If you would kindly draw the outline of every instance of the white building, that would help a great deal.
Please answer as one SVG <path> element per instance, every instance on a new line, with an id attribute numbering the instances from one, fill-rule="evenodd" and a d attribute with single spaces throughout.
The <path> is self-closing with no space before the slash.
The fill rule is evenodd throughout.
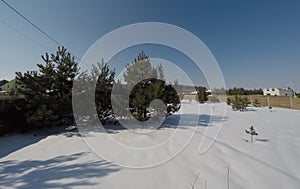
<path id="1" fill-rule="evenodd" d="M 294 94 L 294 92 L 291 88 L 287 87 L 289 88 L 267 88 L 263 89 L 263 93 L 264 95 L 275 96 L 291 96 L 291 98 Z"/>

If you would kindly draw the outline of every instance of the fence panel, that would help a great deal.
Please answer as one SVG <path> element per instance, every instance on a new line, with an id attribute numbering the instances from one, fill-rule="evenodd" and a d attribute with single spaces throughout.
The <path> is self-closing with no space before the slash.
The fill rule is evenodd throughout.
<path id="1" fill-rule="evenodd" d="M 257 101 L 260 106 L 268 106 L 282 108 L 293 109 L 300 110 L 300 99 L 296 99 L 292 97 L 282 96 L 272 96 L 254 95 L 250 96 L 245 95 L 247 96 L 241 96 L 242 98 L 247 97 L 252 104 L 256 101 Z M 232 100 L 234 100 L 235 96 L 227 96 L 227 98 L 229 98 Z"/>

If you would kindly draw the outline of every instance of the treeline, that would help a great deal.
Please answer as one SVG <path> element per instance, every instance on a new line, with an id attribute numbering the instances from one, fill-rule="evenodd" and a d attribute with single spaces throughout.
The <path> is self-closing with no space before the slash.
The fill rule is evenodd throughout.
<path id="1" fill-rule="evenodd" d="M 229 95 L 263 95 L 263 90 L 261 89 L 250 89 L 238 88 L 234 87 L 234 88 L 226 90 L 226 94 Z"/>
<path id="2" fill-rule="evenodd" d="M 152 67 L 150 60 L 142 51 L 131 64 L 127 66 L 124 75 L 125 84 L 115 80 L 115 70 L 110 68 L 103 60 L 99 63 L 95 63 L 90 70 L 80 71 L 79 67 L 74 58 L 64 47 L 59 47 L 56 53 L 50 54 L 47 53 L 42 56 L 43 64 L 37 64 L 39 71 L 28 71 L 24 73 L 18 72 L 16 74 L 17 83 L 22 87 L 17 91 L 26 97 L 22 105 L 18 105 L 18 109 L 22 109 L 25 113 L 25 117 L 28 124 L 33 127 L 43 127 L 65 125 L 75 124 L 75 119 L 73 109 L 74 103 L 79 110 L 75 116 L 84 117 L 87 119 L 94 119 L 96 116 L 103 124 L 110 120 L 115 120 L 117 116 L 121 117 L 125 115 L 133 117 L 141 121 L 147 120 L 151 117 L 161 115 L 169 115 L 179 110 L 180 106 L 180 99 L 173 87 L 163 81 L 164 75 L 162 66 Z M 155 99 L 161 99 L 164 109 L 158 109 L 150 103 Z M 94 111 L 86 111 L 88 106 L 95 107 L 97 115 L 93 115 Z M 117 94 L 112 95 L 114 85 L 120 88 Z M 127 103 L 125 107 L 121 104 L 129 97 L 129 108 Z M 112 102 L 112 98 L 116 104 L 120 104 L 113 111 Z M 74 81 L 81 87 L 73 88 Z M 80 100 L 74 102 L 74 95 Z M 130 115 L 126 114 L 129 111 Z"/>
<path id="3" fill-rule="evenodd" d="M 226 92 L 226 95 L 234 96 L 241 95 L 239 96 L 246 95 L 263 95 L 263 90 L 261 89 L 251 89 L 237 88 L 235 87 L 231 89 L 226 90 L 222 88 L 223 89 L 213 89 L 212 92 L 207 92 L 209 91 L 206 87 L 200 86 L 196 86 L 198 87 L 195 87 L 197 92 L 197 96 L 200 103 L 204 103 L 204 102 L 208 101 L 208 95 L 211 95 L 211 97 L 210 101 L 214 102 L 218 102 L 219 101 L 217 98 L 218 95 L 224 95 Z"/>

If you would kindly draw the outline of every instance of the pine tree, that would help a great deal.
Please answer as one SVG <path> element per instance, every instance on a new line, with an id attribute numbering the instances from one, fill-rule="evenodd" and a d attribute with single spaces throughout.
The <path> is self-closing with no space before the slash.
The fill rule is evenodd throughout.
<path id="1" fill-rule="evenodd" d="M 253 126 L 251 126 L 249 131 L 247 130 L 245 130 L 246 133 L 251 135 L 251 141 L 253 144 L 253 137 L 254 135 L 258 135 L 258 132 L 257 134 Z"/>
<path id="2" fill-rule="evenodd" d="M 227 105 L 232 105 L 231 100 L 232 99 L 228 97 L 226 101 Z"/>
<path id="3" fill-rule="evenodd" d="M 80 73 L 74 82 L 76 82 L 76 86 L 73 90 L 74 99 L 76 99 L 76 113 L 80 114 L 74 116 L 78 116 L 85 117 L 89 124 L 94 124 L 97 116 L 103 125 L 107 121 L 111 121 L 115 116 L 112 109 L 112 104 L 111 99 L 112 93 L 112 89 L 115 83 L 114 76 L 115 78 L 115 70 L 111 70 L 106 62 L 102 59 L 101 61 L 91 67 L 90 72 L 86 71 Z M 91 107 L 95 107 L 97 115 L 95 113 Z M 79 123 L 82 124 L 87 124 L 85 123 Z"/>
<path id="4" fill-rule="evenodd" d="M 96 89 L 95 94 L 95 98 L 97 113 L 100 120 L 104 123 L 108 120 L 112 118 L 113 114 L 111 100 L 111 94 L 114 83 L 115 70 L 110 70 L 107 63 L 106 64 L 102 58 L 102 63 L 97 63 L 97 66 L 93 65 L 92 66 L 92 71 L 96 77 L 93 79 L 97 79 Z"/>
<path id="5" fill-rule="evenodd" d="M 243 98 L 236 95 L 234 99 L 235 100 L 232 100 L 230 101 L 233 109 L 235 111 L 243 111 L 248 107 L 249 103 L 249 101 L 247 97 L 245 97 Z"/>
<path id="6" fill-rule="evenodd" d="M 42 58 L 45 64 L 37 64 L 39 71 L 27 71 L 26 73 L 16 72 L 17 80 L 22 86 L 19 90 L 20 93 L 25 95 L 25 103 L 22 108 L 26 111 L 26 118 L 28 123 L 34 126 L 49 126 L 73 123 L 72 104 L 72 86 L 74 78 L 78 72 L 78 68 L 73 56 L 63 47 L 58 47 L 57 53 L 49 55 L 47 52 Z"/>
<path id="7" fill-rule="evenodd" d="M 259 103 L 258 99 L 255 99 L 253 102 L 253 106 L 256 107 L 260 107 L 260 103 Z"/>
<path id="8" fill-rule="evenodd" d="M 198 100 L 201 104 L 202 103 L 206 102 L 208 99 L 208 97 L 206 96 L 208 96 L 206 92 L 207 89 L 204 87 L 197 87 L 197 90 Z"/>
<path id="9" fill-rule="evenodd" d="M 134 60 L 132 64 L 127 66 L 126 71 L 123 76 L 124 76 L 124 81 L 126 82 L 127 90 L 130 90 L 129 103 L 130 108 L 133 115 L 137 120 L 144 121 L 150 118 L 150 115 L 147 114 L 150 113 L 150 109 L 149 104 L 155 99 L 161 99 L 166 104 L 167 108 L 166 114 L 175 113 L 180 107 L 180 100 L 175 89 L 170 85 L 166 85 L 164 80 L 163 68 L 161 64 L 157 67 L 153 67 L 150 62 L 150 60 L 146 54 L 142 51 Z"/>

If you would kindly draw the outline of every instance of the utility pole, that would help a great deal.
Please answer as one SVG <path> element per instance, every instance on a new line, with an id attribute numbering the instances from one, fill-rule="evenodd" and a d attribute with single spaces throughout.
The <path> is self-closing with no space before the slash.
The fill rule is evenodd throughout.
<path id="1" fill-rule="evenodd" d="M 296 96 L 294 88 L 294 83 L 295 81 L 293 79 L 292 84 L 293 96 L 294 98 Z"/>

